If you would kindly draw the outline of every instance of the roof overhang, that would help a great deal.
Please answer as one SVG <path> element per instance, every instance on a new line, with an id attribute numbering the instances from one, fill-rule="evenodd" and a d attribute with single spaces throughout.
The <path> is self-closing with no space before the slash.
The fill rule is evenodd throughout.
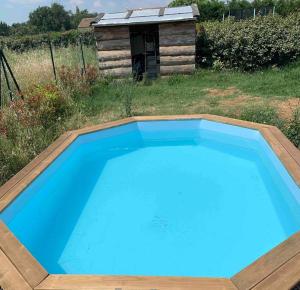
<path id="1" fill-rule="evenodd" d="M 191 21 L 196 21 L 199 17 L 199 11 L 196 3 L 188 6 L 174 7 L 168 7 L 148 8 L 127 10 L 127 11 L 115 13 L 102 13 L 90 24 L 95 27 L 127 26 L 131 25 L 148 24 L 153 24 L 174 22 Z"/>

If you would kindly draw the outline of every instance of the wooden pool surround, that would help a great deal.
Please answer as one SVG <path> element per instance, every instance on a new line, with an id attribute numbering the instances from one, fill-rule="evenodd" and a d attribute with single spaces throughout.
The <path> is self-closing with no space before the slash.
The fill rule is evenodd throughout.
<path id="1" fill-rule="evenodd" d="M 248 289 L 263 290 L 289 290 L 300 280 L 300 231 L 258 259 L 252 264 L 229 279 L 221 278 L 158 277 L 146 276 L 125 276 L 119 275 L 115 276 L 101 275 L 53 275 L 48 273 L 1 221 L 0 224 L 0 286 L 5 290 L 155 290 L 164 290 L 168 289 L 177 290 L 244 290 Z M 149 117 L 132 117 L 65 133 L 23 169 L 13 177 L 0 188 L 0 213 L 80 135 L 139 121 L 204 119 L 259 130 L 282 162 L 296 183 L 300 186 L 300 152 L 283 134 L 277 127 L 211 115 L 203 114 L 198 115 L 153 116 Z"/>

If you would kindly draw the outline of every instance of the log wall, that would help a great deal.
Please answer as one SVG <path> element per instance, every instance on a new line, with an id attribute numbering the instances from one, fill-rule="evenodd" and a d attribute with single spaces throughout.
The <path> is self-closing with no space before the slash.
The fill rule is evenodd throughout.
<path id="1" fill-rule="evenodd" d="M 131 50 L 130 41 L 129 26 L 121 26 L 119 27 L 104 27 L 98 28 L 96 27 L 94 31 L 97 45 L 98 53 L 99 67 L 101 72 L 105 75 L 110 75 L 118 77 L 124 77 L 132 74 Z"/>
<path id="2" fill-rule="evenodd" d="M 195 21 L 187 21 L 189 22 L 168 23 L 160 24 L 159 27 L 160 56 L 160 71 L 161 75 L 168 75 L 178 73 L 188 74 L 193 72 L 195 69 Z"/>
<path id="3" fill-rule="evenodd" d="M 160 75 L 168 75 L 178 73 L 188 74 L 193 72 L 195 69 L 195 21 L 185 21 L 187 22 L 167 23 L 159 24 L 160 65 Z M 96 27 L 94 30 L 98 51 L 99 67 L 102 73 L 112 75 L 118 77 L 124 77 L 132 74 L 132 68 L 131 51 L 129 26 L 119 26 L 117 27 Z"/>

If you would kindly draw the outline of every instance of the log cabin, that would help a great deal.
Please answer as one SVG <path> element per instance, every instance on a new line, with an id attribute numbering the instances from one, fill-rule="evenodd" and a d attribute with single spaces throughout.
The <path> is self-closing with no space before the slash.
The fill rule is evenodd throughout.
<path id="1" fill-rule="evenodd" d="M 140 80 L 146 74 L 148 78 L 153 79 L 161 75 L 162 76 L 173 74 L 187 74 L 192 73 L 195 69 L 195 44 L 196 32 L 195 21 L 199 18 L 199 13 L 197 5 L 194 4 L 187 6 L 168 8 L 170 7 L 135 9 L 117 13 L 100 13 L 95 19 L 83 19 L 79 26 L 80 30 L 89 26 L 93 29 L 97 46 L 97 51 L 99 62 L 99 68 L 104 75 L 111 75 L 117 77 L 125 77 L 131 75 Z"/>

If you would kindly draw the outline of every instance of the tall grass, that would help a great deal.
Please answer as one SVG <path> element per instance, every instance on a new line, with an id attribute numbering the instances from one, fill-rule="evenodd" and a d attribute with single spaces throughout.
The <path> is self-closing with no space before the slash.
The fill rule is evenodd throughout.
<path id="1" fill-rule="evenodd" d="M 8 50 L 4 52 L 11 66 L 13 72 L 22 89 L 26 90 L 28 88 L 33 85 L 49 83 L 49 82 L 54 80 L 54 77 L 50 51 L 47 46 L 42 49 L 33 50 L 22 53 L 13 52 Z M 81 52 L 78 46 L 71 46 L 67 48 L 53 48 L 55 66 L 57 71 L 63 66 L 71 67 L 73 68 L 82 66 Z M 84 46 L 83 49 L 85 61 L 88 64 L 97 66 L 96 52 L 93 47 Z"/>

